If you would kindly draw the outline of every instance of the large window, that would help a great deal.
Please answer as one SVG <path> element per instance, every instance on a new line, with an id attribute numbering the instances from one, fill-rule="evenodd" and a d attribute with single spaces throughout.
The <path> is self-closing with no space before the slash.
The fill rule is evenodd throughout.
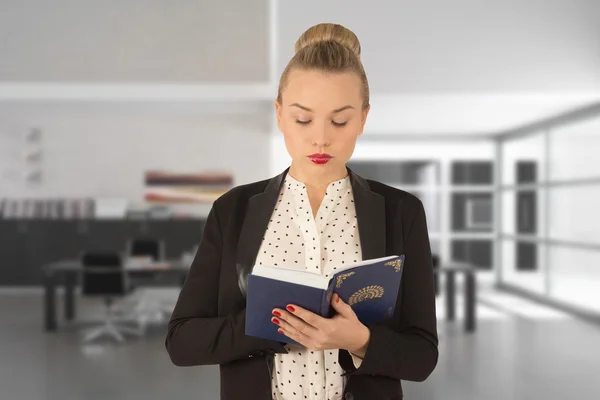
<path id="1" fill-rule="evenodd" d="M 407 191 L 418 197 L 423 203 L 426 213 L 432 251 L 443 262 L 457 261 L 470 263 L 481 271 L 492 271 L 493 261 L 493 238 L 494 224 L 493 215 L 494 171 L 492 158 L 485 160 L 471 160 L 458 158 L 407 160 L 362 160 L 350 161 L 347 166 L 363 177 L 373 179 Z"/>
<path id="2" fill-rule="evenodd" d="M 502 212 L 501 234 L 500 238 L 501 266 L 501 275 L 503 282 L 540 294 L 545 293 L 546 283 L 545 268 L 543 248 L 540 244 L 544 241 L 545 205 L 544 187 L 546 166 L 545 147 L 545 131 L 532 133 L 527 136 L 504 141 L 500 144 L 502 157 L 501 164 L 501 190 L 500 197 Z"/>
<path id="3" fill-rule="evenodd" d="M 423 203 L 427 218 L 428 230 L 430 234 L 432 251 L 439 254 L 440 250 L 440 182 L 440 161 L 432 160 L 406 161 L 372 161 L 362 160 L 360 161 L 350 161 L 347 165 L 355 172 L 363 177 L 376 180 L 394 187 L 408 191 L 418 197 Z"/>
<path id="4" fill-rule="evenodd" d="M 499 191 L 501 220 L 499 239 L 500 263 L 499 280 L 504 284 L 538 294 L 557 302 L 589 312 L 600 312 L 600 159 L 597 155 L 600 151 L 600 109 L 596 114 L 548 125 L 534 132 L 528 132 L 519 137 L 500 140 L 501 187 Z"/>

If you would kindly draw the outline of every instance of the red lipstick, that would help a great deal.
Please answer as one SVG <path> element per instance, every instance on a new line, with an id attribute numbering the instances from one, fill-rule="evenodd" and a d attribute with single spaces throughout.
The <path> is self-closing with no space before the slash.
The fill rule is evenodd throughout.
<path id="1" fill-rule="evenodd" d="M 308 156 L 308 157 L 313 163 L 318 164 L 324 164 L 328 162 L 331 158 L 334 158 L 330 155 L 325 153 L 316 153 L 314 154 Z"/>

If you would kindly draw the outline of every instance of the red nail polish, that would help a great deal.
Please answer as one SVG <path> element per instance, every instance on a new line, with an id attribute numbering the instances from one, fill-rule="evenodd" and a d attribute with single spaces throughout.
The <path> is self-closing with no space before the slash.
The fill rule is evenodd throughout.
<path id="1" fill-rule="evenodd" d="M 272 322 L 274 322 L 274 323 L 279 325 L 280 324 L 279 320 L 278 320 L 274 318 L 272 318 Z"/>
<path id="2" fill-rule="evenodd" d="M 336 303 L 338 303 L 340 299 L 339 295 L 336 294 L 336 301 L 335 299 Z"/>
<path id="3" fill-rule="evenodd" d="M 278 329 L 278 333 L 283 334 L 284 334 L 283 330 L 282 329 Z"/>
<path id="4" fill-rule="evenodd" d="M 273 315 L 280 317 L 281 317 L 281 314 L 277 311 L 273 311 Z"/>
<path id="5" fill-rule="evenodd" d="M 295 308 L 292 306 L 287 306 L 287 310 L 289 310 L 291 312 L 295 312 Z"/>

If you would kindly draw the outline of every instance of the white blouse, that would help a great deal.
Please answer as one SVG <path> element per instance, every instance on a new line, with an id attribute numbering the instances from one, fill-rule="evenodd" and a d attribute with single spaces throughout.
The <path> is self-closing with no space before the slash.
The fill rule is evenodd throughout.
<path id="1" fill-rule="evenodd" d="M 257 256 L 256 264 L 303 270 L 328 277 L 338 266 L 362 260 L 362 254 L 359 239 L 356 214 L 349 176 L 329 184 L 324 198 L 314 218 L 305 185 L 287 174 L 284 183 Z M 301 346 L 291 344 L 285 346 L 288 354 L 275 354 L 272 382 L 273 399 L 280 400 L 310 399 L 315 400 L 335 400 L 342 399 L 344 381 L 343 370 L 338 363 L 338 350 L 311 351 Z M 362 360 L 352 355 L 355 366 L 359 367 Z"/>

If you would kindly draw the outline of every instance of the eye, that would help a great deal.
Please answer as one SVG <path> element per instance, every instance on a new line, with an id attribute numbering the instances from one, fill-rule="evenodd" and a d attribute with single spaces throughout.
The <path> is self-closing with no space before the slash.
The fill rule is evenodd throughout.
<path id="1" fill-rule="evenodd" d="M 339 122 L 332 121 L 332 124 L 337 127 L 342 127 L 347 125 L 347 121 L 342 123 L 337 123 Z"/>
<path id="2" fill-rule="evenodd" d="M 308 121 L 296 120 L 296 123 L 304 125 L 307 125 L 312 121 L 308 120 Z"/>

